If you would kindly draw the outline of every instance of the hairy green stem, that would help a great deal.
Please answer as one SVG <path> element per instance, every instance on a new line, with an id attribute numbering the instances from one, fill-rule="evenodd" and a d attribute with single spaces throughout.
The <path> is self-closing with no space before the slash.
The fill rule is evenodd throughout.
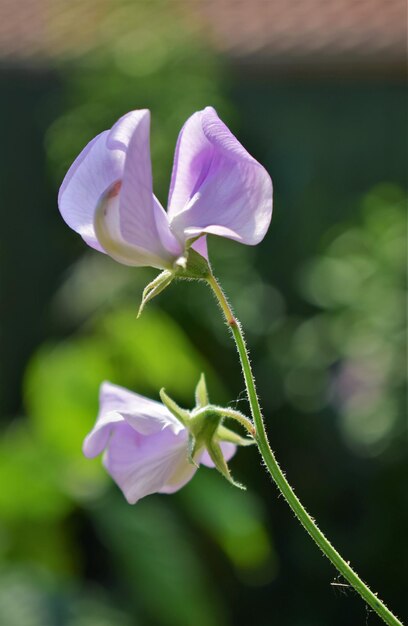
<path id="1" fill-rule="evenodd" d="M 390 626 L 401 626 L 403 625 L 368 587 L 331 544 L 308 513 L 294 492 L 282 471 L 269 444 L 264 424 L 248 353 L 241 325 L 235 316 L 221 287 L 212 274 L 207 280 L 215 295 L 222 310 L 227 324 L 231 329 L 239 355 L 246 387 L 247 394 L 256 431 L 255 439 L 264 462 L 278 488 L 300 522 L 322 551 L 340 573 L 374 611 Z"/>

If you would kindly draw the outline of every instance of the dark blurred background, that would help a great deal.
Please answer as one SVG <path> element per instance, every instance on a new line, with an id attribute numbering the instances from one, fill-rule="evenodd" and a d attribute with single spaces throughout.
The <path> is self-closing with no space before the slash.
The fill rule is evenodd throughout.
<path id="1" fill-rule="evenodd" d="M 183 406 L 192 407 L 194 387 L 201 371 L 206 371 L 213 402 L 230 404 L 248 412 L 235 351 L 210 294 L 200 284 L 174 284 L 136 320 L 142 289 L 155 271 L 128 269 L 91 250 L 61 221 L 56 204 L 57 190 L 70 163 L 88 141 L 129 109 L 152 109 L 152 151 L 155 191 L 165 204 L 175 143 L 182 122 L 195 111 L 211 103 L 249 151 L 266 166 L 274 181 L 275 205 L 271 231 L 256 249 L 213 238 L 209 244 L 212 263 L 246 330 L 271 443 L 298 495 L 339 550 L 402 619 L 405 612 L 407 502 L 405 412 L 405 241 L 406 179 L 405 1 L 401 0 L 250 0 L 138 0 L 0 0 L 0 166 L 2 227 L 0 233 L 0 624 L 10 626 L 329 626 L 376 625 L 379 621 L 343 582 L 300 527 L 261 466 L 255 449 L 241 450 L 231 464 L 234 475 L 249 487 L 246 493 L 235 490 L 213 471 L 202 469 L 188 486 L 174 496 L 151 496 L 131 508 L 96 461 L 84 460 L 80 444 L 96 418 L 98 385 L 104 378 L 155 398 L 163 385 Z"/>

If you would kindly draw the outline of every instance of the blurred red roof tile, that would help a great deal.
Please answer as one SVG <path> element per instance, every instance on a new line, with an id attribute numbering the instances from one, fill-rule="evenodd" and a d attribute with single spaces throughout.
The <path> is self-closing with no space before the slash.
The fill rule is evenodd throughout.
<path id="1" fill-rule="evenodd" d="M 30 0 L 0 0 L 0 59 L 32 61 L 38 59 L 72 58 L 114 39 L 124 33 L 132 32 L 132 28 L 143 28 L 151 11 L 156 11 L 155 19 L 164 21 L 166 13 L 161 17 L 163 5 L 177 14 L 182 29 L 188 28 L 205 36 L 217 51 L 240 62 L 255 63 L 283 68 L 301 66 L 324 66 L 340 63 L 367 65 L 379 64 L 384 67 L 405 66 L 407 38 L 406 30 L 407 9 L 405 0 L 164 0 L 160 2 L 150 0 Z"/>
<path id="2" fill-rule="evenodd" d="M 209 34 L 218 50 L 238 60 L 289 65 L 298 63 L 324 65 L 335 62 L 378 63 L 384 66 L 396 64 L 403 66 L 406 60 L 407 38 L 407 0 L 197 0 L 190 3 L 198 21 L 206 24 Z"/>

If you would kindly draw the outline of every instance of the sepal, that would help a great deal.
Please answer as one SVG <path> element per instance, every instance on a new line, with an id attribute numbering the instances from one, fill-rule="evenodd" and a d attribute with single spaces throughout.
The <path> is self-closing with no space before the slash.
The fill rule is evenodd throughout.
<path id="1" fill-rule="evenodd" d="M 204 408 L 191 416 L 188 426 L 189 430 L 196 442 L 197 449 L 200 449 L 204 447 L 208 449 L 208 445 L 215 437 L 218 429 L 222 422 L 222 416 L 213 410 Z"/>
<path id="2" fill-rule="evenodd" d="M 207 260 L 192 248 L 189 248 L 186 252 L 186 256 L 179 257 L 173 264 L 173 269 L 166 269 L 162 272 L 145 287 L 142 296 L 142 300 L 136 317 L 140 317 L 147 303 L 159 294 L 170 285 L 174 278 L 194 280 L 207 280 L 211 273 L 211 269 Z"/>
<path id="3" fill-rule="evenodd" d="M 231 430 L 221 425 L 219 426 L 217 434 L 219 439 L 222 441 L 228 442 L 241 447 L 245 447 L 253 445 L 256 443 L 254 438 L 250 437 L 242 437 L 234 431 Z"/>
<path id="4" fill-rule="evenodd" d="M 227 441 L 236 445 L 248 445 L 248 441 L 226 428 L 222 425 L 224 417 L 220 411 L 209 405 L 201 409 L 193 411 L 188 426 L 190 432 L 190 436 L 193 441 L 190 448 L 189 460 L 194 463 L 194 455 L 199 453 L 201 450 L 206 449 L 217 470 L 233 485 L 241 489 L 245 489 L 245 487 L 233 479 L 223 454 L 220 444 L 221 441 Z"/>
<path id="5" fill-rule="evenodd" d="M 196 408 L 202 408 L 209 405 L 209 398 L 206 383 L 205 376 L 202 372 L 198 383 L 195 390 L 195 394 Z"/>
<path id="6" fill-rule="evenodd" d="M 232 485 L 242 490 L 246 490 L 246 487 L 233 479 L 230 472 L 227 464 L 224 457 L 220 446 L 218 442 L 214 438 L 207 445 L 207 449 L 208 453 L 216 468 Z"/>
<path id="7" fill-rule="evenodd" d="M 174 277 L 174 273 L 168 270 L 164 270 L 152 281 L 146 286 L 143 292 L 141 304 L 140 304 L 137 316 L 139 318 L 141 315 L 146 304 L 170 285 Z"/>
<path id="8" fill-rule="evenodd" d="M 181 424 L 188 428 L 190 420 L 190 413 L 189 411 L 178 406 L 176 402 L 167 395 L 164 388 L 162 388 L 159 393 L 162 402 L 172 414 L 175 418 L 176 417 Z"/>

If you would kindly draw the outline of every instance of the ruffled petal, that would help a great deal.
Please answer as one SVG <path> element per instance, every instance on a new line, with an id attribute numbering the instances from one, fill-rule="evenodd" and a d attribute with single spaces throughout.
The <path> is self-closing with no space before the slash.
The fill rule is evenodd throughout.
<path id="1" fill-rule="evenodd" d="M 117 424 L 126 423 L 141 435 L 150 435 L 168 429 L 176 435 L 184 430 L 183 426 L 168 410 L 164 405 L 127 390 L 119 386 L 106 382 L 101 385 L 100 394 L 100 410 L 94 427 L 84 441 L 83 450 L 86 457 L 94 457 L 101 453 L 107 446 Z"/>
<path id="2" fill-rule="evenodd" d="M 203 233 L 209 233 L 233 239 L 249 245 L 254 245 L 260 242 L 265 235 L 270 222 L 272 211 L 272 182 L 267 172 L 243 147 L 219 118 L 213 108 L 209 107 L 189 117 L 180 133 L 177 145 L 170 189 L 168 214 L 173 232 L 180 238 L 185 240 Z"/>
<path id="3" fill-rule="evenodd" d="M 180 471 L 180 466 L 184 464 L 189 471 L 187 456 L 187 434 L 184 430 L 177 435 L 169 429 L 147 436 L 143 436 L 130 427 L 128 423 L 121 423 L 115 428 L 104 456 L 104 464 L 107 470 L 123 492 L 129 503 L 134 504 L 140 499 L 150 494 L 162 491 L 167 483 L 175 472 Z"/>

